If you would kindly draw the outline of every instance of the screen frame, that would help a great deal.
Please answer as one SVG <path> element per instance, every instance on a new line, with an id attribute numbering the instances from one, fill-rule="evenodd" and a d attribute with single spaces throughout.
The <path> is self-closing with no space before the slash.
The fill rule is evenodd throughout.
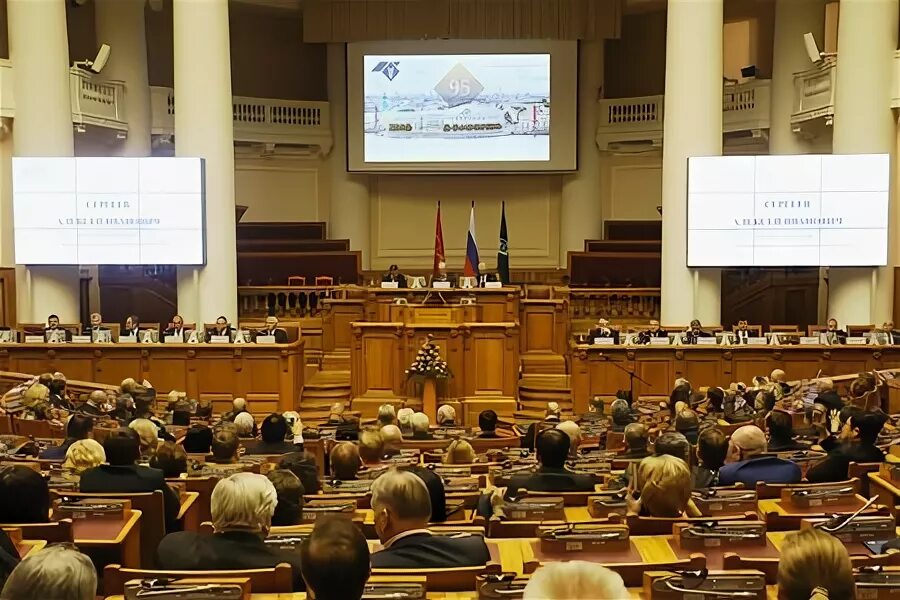
<path id="1" fill-rule="evenodd" d="M 739 269 L 743 268 L 758 269 L 781 269 L 794 267 L 803 268 L 811 268 L 820 267 L 841 269 L 868 268 L 877 268 L 889 266 L 890 248 L 890 211 L 892 188 L 891 178 L 892 166 L 890 153 L 861 153 L 853 154 L 815 153 L 813 154 L 776 155 L 769 154 L 759 155 L 706 155 L 690 156 L 685 159 L 685 210 L 684 214 L 685 238 L 685 266 L 689 269 L 727 269 L 732 268 Z M 690 259 L 691 251 L 691 231 L 690 219 L 692 202 L 690 186 L 691 162 L 695 159 L 744 159 L 748 158 L 776 160 L 780 158 L 792 158 L 841 157 L 850 156 L 854 157 L 867 156 L 880 157 L 887 162 L 888 171 L 885 175 L 888 187 L 885 209 L 885 222 L 889 224 L 885 229 L 885 252 L 883 262 L 874 264 L 841 264 L 837 265 L 823 264 L 821 260 L 814 264 L 738 264 L 734 263 L 713 265 L 707 264 L 699 265 L 691 264 Z"/>
<path id="2" fill-rule="evenodd" d="M 347 44 L 346 59 L 345 101 L 346 114 L 341 117 L 345 120 L 347 156 L 346 168 L 350 172 L 373 173 L 460 173 L 574 172 L 578 167 L 578 42 L 567 40 L 407 40 L 384 42 L 352 42 Z M 550 54 L 550 96 L 551 100 L 550 157 L 549 161 L 395 162 L 365 162 L 364 81 L 363 64 L 365 55 L 380 55 L 477 54 Z"/>
<path id="3" fill-rule="evenodd" d="M 208 217 L 207 212 L 206 158 L 196 156 L 181 156 L 157 157 L 151 156 L 129 157 L 105 156 L 13 156 L 12 161 L 23 159 L 69 159 L 73 161 L 89 159 L 97 159 L 122 161 L 141 160 L 198 160 L 200 172 L 200 206 L 201 262 L 160 263 L 156 262 L 124 263 L 119 262 L 85 263 L 76 262 L 54 263 L 47 262 L 33 263 L 20 262 L 17 255 L 15 240 L 18 233 L 15 222 L 15 169 L 11 169 L 11 213 L 13 241 L 13 263 L 19 266 L 32 267 L 48 267 L 94 265 L 99 266 L 142 266 L 155 265 L 197 267 L 205 267 L 208 261 L 207 224 Z"/>

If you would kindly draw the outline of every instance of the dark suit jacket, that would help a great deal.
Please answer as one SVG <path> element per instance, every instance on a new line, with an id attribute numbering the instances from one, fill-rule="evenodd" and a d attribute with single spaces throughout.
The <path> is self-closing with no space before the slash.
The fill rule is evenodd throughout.
<path id="1" fill-rule="evenodd" d="M 615 344 L 620 344 L 620 332 L 611 328 L 607 328 L 604 330 L 600 328 L 592 328 L 589 332 L 589 343 L 592 343 L 595 338 L 609 337 L 613 339 Z"/>
<path id="2" fill-rule="evenodd" d="M 69 343 L 72 339 L 72 332 L 67 329 L 60 328 L 57 329 L 64 331 L 65 335 L 65 340 Z M 48 337 L 53 330 L 49 328 L 45 328 L 44 333 L 45 341 Z"/>
<path id="3" fill-rule="evenodd" d="M 169 328 L 163 331 L 163 336 L 168 336 L 179 335 L 174 328 Z M 189 330 L 183 327 L 180 330 L 182 342 L 185 338 L 185 335 Z"/>
<path id="4" fill-rule="evenodd" d="M 77 411 L 83 414 L 91 416 L 100 416 L 104 415 L 103 411 L 99 409 L 99 408 L 85 402 L 78 407 Z"/>
<path id="5" fill-rule="evenodd" d="M 298 446 L 294 445 L 289 442 L 285 441 L 273 443 L 267 443 L 261 440 L 257 442 L 247 442 L 242 444 L 245 448 L 245 455 L 269 455 L 286 454 L 298 451 Z"/>
<path id="6" fill-rule="evenodd" d="M 275 343 L 282 344 L 288 343 L 288 338 L 287 333 L 284 329 L 277 328 L 271 333 L 267 330 L 262 330 L 256 333 L 257 336 L 262 335 L 274 335 L 275 339 Z"/>
<path id="7" fill-rule="evenodd" d="M 414 431 L 410 439 L 417 440 L 433 440 L 434 438 L 433 434 L 429 432 Z"/>
<path id="8" fill-rule="evenodd" d="M 163 491 L 165 516 L 167 531 L 174 530 L 180 506 L 180 500 L 173 490 L 166 484 L 163 471 L 156 469 L 135 465 L 118 466 L 102 465 L 85 471 L 80 477 L 80 491 L 87 493 L 103 492 L 116 493 L 138 493 L 159 490 Z"/>
<path id="9" fill-rule="evenodd" d="M 490 559 L 490 554 L 482 536 L 474 536 L 455 538 L 444 536 L 433 536 L 422 533 L 402 538 L 393 543 L 390 548 L 384 549 L 371 555 L 372 568 L 397 568 L 402 569 L 447 568 L 485 565 Z"/>
<path id="10" fill-rule="evenodd" d="M 396 281 L 399 288 L 407 288 L 407 281 L 404 275 L 400 274 L 397 275 L 396 278 L 392 278 L 389 273 L 382 276 L 382 282 L 387 282 Z"/>
<path id="11" fill-rule="evenodd" d="M 831 391 L 823 392 L 818 395 L 815 400 L 816 403 L 820 403 L 830 410 L 837 410 L 839 411 L 845 406 L 839 394 L 833 390 Z"/>
<path id="12" fill-rule="evenodd" d="M 884 461 L 884 452 L 875 446 L 861 443 L 843 444 L 831 450 L 824 459 L 809 468 L 806 476 L 807 480 L 814 483 L 848 480 L 848 468 L 850 462 L 867 463 Z"/>
<path id="13" fill-rule="evenodd" d="M 293 571 L 293 591 L 305 591 L 300 569 L 301 562 L 299 552 L 285 552 L 267 546 L 259 535 L 252 532 L 230 531 L 211 535 L 192 532 L 178 532 L 167 535 L 161 542 L 157 550 L 156 561 L 160 569 L 193 571 L 200 570 L 229 570 L 270 568 L 282 563 L 290 564 Z"/>
<path id="14" fill-rule="evenodd" d="M 725 465 L 719 470 L 719 486 L 730 486 L 740 482 L 749 487 L 755 487 L 757 482 L 776 483 L 798 483 L 801 479 L 801 471 L 799 466 L 791 461 L 770 456 L 763 456 Z"/>
<path id="15" fill-rule="evenodd" d="M 214 335 L 227 335 L 231 340 L 235 333 L 235 329 L 231 327 L 228 327 L 221 331 L 216 328 L 209 329 L 207 332 L 207 339 Z"/>
<path id="16" fill-rule="evenodd" d="M 510 480 L 506 494 L 506 498 L 515 498 L 521 489 L 532 491 L 550 492 L 591 491 L 595 489 L 595 484 L 599 482 L 591 475 L 573 472 L 563 468 L 555 468 L 541 467 L 533 473 L 518 474 L 513 476 Z"/>

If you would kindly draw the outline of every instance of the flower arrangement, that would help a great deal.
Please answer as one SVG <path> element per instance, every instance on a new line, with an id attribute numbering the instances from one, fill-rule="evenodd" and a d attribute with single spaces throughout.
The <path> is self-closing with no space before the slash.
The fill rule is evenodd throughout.
<path id="1" fill-rule="evenodd" d="M 405 372 L 407 379 L 434 379 L 445 380 L 452 377 L 446 361 L 442 358 L 436 344 L 432 341 L 432 337 L 430 334 L 424 342 L 418 351 L 414 360 L 410 366 Z"/>

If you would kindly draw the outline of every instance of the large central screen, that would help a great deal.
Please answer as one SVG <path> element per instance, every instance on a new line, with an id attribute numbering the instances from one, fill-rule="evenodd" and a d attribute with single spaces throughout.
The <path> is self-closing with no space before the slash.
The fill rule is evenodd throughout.
<path id="1" fill-rule="evenodd" d="M 204 175 L 202 158 L 129 158 L 13 157 L 13 195 L 16 263 L 27 265 L 129 265 L 152 264 L 200 265 L 205 263 L 204 215 Z"/>
<path id="2" fill-rule="evenodd" d="M 573 73 L 560 74 L 560 66 L 577 71 L 574 43 L 531 42 L 525 46 L 503 42 L 461 44 L 449 41 L 350 44 L 348 52 L 348 107 L 349 163 L 351 170 L 459 171 L 508 170 L 565 170 L 574 168 L 574 101 L 577 94 Z"/>
<path id="3" fill-rule="evenodd" d="M 834 155 L 691 157 L 688 166 L 688 267 L 858 266 L 883 266 L 887 263 L 890 160 L 887 154 L 871 155 Z"/>

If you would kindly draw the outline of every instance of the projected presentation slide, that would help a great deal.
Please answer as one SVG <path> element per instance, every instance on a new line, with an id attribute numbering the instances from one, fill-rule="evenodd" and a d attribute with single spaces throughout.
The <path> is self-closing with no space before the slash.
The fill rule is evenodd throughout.
<path id="1" fill-rule="evenodd" d="M 367 163 L 396 162 L 404 163 L 550 161 L 550 54 L 430 54 L 426 55 L 365 55 L 363 63 L 364 83 L 364 156 Z"/>
<path id="2" fill-rule="evenodd" d="M 687 263 L 688 267 L 771 266 L 884 266 L 887 260 L 890 161 L 888 155 L 823 155 L 732 157 L 694 157 L 689 159 L 688 188 L 688 240 Z"/>
<path id="3" fill-rule="evenodd" d="M 205 264 L 203 160 L 198 158 L 51 158 L 13 157 L 13 196 L 16 263 L 28 265 L 137 265 L 144 264 L 199 265 Z"/>

